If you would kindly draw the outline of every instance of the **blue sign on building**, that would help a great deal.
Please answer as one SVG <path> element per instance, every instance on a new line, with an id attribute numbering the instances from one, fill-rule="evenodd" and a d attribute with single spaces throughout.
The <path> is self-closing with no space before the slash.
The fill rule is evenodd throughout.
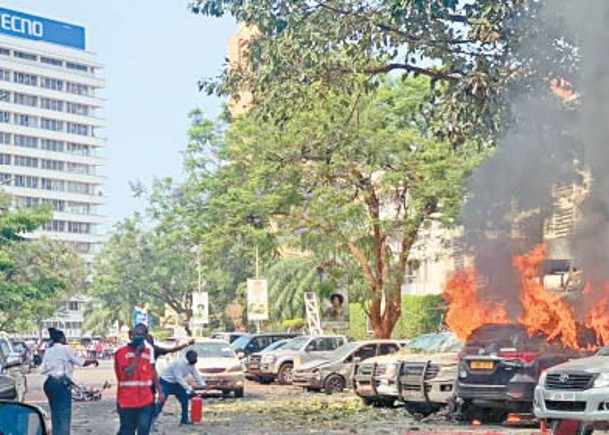
<path id="1" fill-rule="evenodd" d="M 85 50 L 85 29 L 82 27 L 6 9 L 0 7 L 0 34 L 4 34 L 17 37 L 38 41 L 42 41 L 61 45 L 81 50 Z"/>

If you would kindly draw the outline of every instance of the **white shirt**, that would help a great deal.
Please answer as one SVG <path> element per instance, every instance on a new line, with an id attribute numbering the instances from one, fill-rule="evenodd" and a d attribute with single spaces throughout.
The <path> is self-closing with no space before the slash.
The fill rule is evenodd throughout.
<path id="1" fill-rule="evenodd" d="M 144 342 L 145 343 L 145 347 L 149 349 L 150 350 L 151 360 L 150 358 L 150 362 L 153 366 L 155 363 L 155 357 L 154 346 L 150 344 L 146 339 Z"/>
<path id="2" fill-rule="evenodd" d="M 201 377 L 197 369 L 195 364 L 189 364 L 186 358 L 182 357 L 168 366 L 160 377 L 167 382 L 172 383 L 178 383 L 189 392 L 193 390 L 186 381 L 186 376 L 191 375 L 200 387 L 204 387 L 206 383 Z"/>
<path id="3" fill-rule="evenodd" d="M 42 374 L 58 378 L 66 376 L 71 379 L 75 365 L 80 366 L 84 366 L 85 360 L 77 355 L 74 350 L 70 346 L 58 343 L 54 343 L 51 347 L 47 347 L 44 356 L 41 369 Z"/>

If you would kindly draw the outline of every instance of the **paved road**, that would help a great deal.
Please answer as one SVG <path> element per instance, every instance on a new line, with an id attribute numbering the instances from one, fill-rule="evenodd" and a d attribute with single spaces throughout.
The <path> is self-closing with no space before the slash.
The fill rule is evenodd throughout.
<path id="1" fill-rule="evenodd" d="M 205 402 L 204 423 L 196 427 L 179 427 L 179 403 L 173 398 L 169 400 L 161 417 L 156 433 L 169 435 L 190 434 L 205 434 L 233 435 L 242 433 L 255 434 L 298 434 L 307 433 L 342 434 L 389 434 L 398 433 L 435 434 L 502 434 L 509 433 L 532 434 L 540 432 L 530 429 L 520 430 L 492 427 L 457 426 L 443 421 L 427 424 L 416 423 L 402 408 L 390 409 L 380 409 L 365 407 L 351 394 L 327 396 L 323 394 L 308 393 L 296 388 L 274 385 L 260 385 L 250 382 L 246 386 L 246 397 L 242 399 L 207 398 Z M 75 403 L 73 407 L 73 435 L 107 435 L 117 433 L 118 419 L 115 409 L 115 388 L 105 391 L 101 402 Z M 75 371 L 75 383 L 100 387 L 107 381 L 115 383 L 111 361 L 103 361 L 98 368 L 82 368 Z M 44 377 L 35 372 L 28 376 L 28 387 L 27 402 L 38 404 L 48 410 L 42 387 Z"/>

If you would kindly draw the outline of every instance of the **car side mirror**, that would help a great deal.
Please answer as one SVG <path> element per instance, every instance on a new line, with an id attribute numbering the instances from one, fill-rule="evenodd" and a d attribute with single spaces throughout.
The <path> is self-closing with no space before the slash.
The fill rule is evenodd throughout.
<path id="1" fill-rule="evenodd" d="M 5 433 L 45 435 L 49 434 L 46 426 L 44 414 L 35 406 L 14 402 L 0 402 L 0 433 Z"/>
<path id="2" fill-rule="evenodd" d="M 236 354 L 239 359 L 244 359 L 246 356 L 245 352 L 243 351 L 238 351 Z"/>
<path id="3" fill-rule="evenodd" d="M 15 354 L 10 354 L 6 361 L 5 369 L 6 368 L 10 368 L 15 367 L 21 365 L 21 360 L 19 356 Z"/>

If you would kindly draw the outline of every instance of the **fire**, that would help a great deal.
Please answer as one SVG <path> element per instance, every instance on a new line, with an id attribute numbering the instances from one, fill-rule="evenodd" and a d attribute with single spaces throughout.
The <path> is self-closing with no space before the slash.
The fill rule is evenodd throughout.
<path id="1" fill-rule="evenodd" d="M 609 282 L 601 290 L 601 297 L 584 315 L 582 320 L 577 318 L 573 309 L 564 299 L 562 294 L 551 292 L 544 288 L 542 267 L 546 257 L 546 247 L 541 245 L 527 253 L 514 257 L 512 265 L 519 276 L 520 288 L 512 290 L 520 293 L 521 313 L 516 321 L 525 327 L 531 335 L 541 333 L 547 336 L 549 341 L 557 340 L 566 347 L 581 350 L 591 350 L 589 343 L 579 343 L 579 328 L 586 327 L 595 332 L 598 342 L 609 343 Z M 461 338 L 465 339 L 476 329 L 487 324 L 502 324 L 513 323 L 509 319 L 505 305 L 501 302 L 483 301 L 480 297 L 478 285 L 479 280 L 475 268 L 471 268 L 455 273 L 445 286 L 444 296 L 449 303 L 446 319 L 447 326 Z M 588 287 L 587 294 L 592 291 Z"/>
<path id="2" fill-rule="evenodd" d="M 476 271 L 472 268 L 463 271 L 457 272 L 446 285 L 444 295 L 449 303 L 449 307 L 446 316 L 446 322 L 450 329 L 459 337 L 463 339 L 467 338 L 474 330 L 485 324 L 506 324 L 510 323 L 504 305 L 490 302 L 480 302 L 478 296 L 478 277 Z"/>

